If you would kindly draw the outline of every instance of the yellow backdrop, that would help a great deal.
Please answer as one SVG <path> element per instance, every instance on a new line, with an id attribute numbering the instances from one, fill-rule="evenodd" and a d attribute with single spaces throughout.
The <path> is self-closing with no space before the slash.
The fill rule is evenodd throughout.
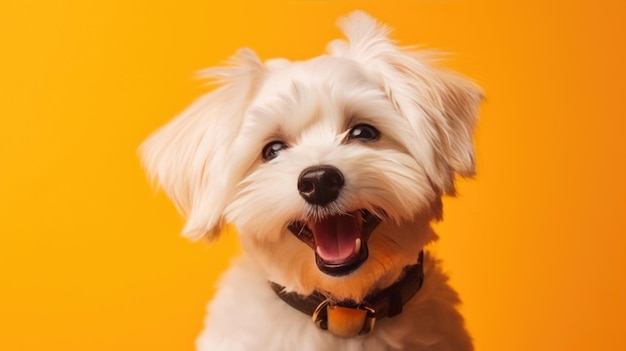
<path id="1" fill-rule="evenodd" d="M 223 1 L 195 0 L 165 1 L 3 0 L 0 7 L 0 350 L 191 350 L 216 279 L 238 251 L 234 235 L 227 234 L 213 247 L 188 242 L 177 235 L 183 221 L 163 194 L 153 195 L 135 153 L 142 139 L 180 111 L 204 90 L 191 77 L 196 70 L 221 63 L 240 46 L 254 47 L 262 58 L 285 56 L 297 60 L 321 53 L 327 41 L 340 35 L 333 22 L 353 9 L 362 8 L 396 28 L 394 37 L 404 44 L 417 44 L 450 52 L 449 66 L 473 78 L 483 86 L 487 95 L 477 136 L 478 178 L 460 183 L 460 199 L 446 199 L 446 221 L 437 226 L 443 240 L 436 247 L 464 301 L 463 311 L 479 350 L 626 350 L 624 319 L 626 312 L 626 142 L 624 92 L 626 83 L 625 6 L 623 1 L 453 0 L 318 1 L 314 0 Z"/>

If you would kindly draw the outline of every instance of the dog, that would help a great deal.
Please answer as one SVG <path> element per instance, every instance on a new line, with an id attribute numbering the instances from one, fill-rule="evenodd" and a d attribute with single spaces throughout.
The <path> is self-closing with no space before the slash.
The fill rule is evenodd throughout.
<path id="1" fill-rule="evenodd" d="M 147 171 L 187 218 L 182 235 L 192 239 L 214 240 L 227 225 L 234 224 L 244 253 L 221 279 L 220 286 L 209 308 L 205 328 L 197 340 L 198 351 L 271 350 L 473 350 L 472 341 L 457 308 L 460 302 L 436 258 L 423 248 L 438 239 L 430 224 L 442 218 L 442 195 L 455 195 L 454 176 L 471 177 L 475 172 L 473 137 L 483 93 L 475 83 L 453 72 L 438 68 L 432 55 L 399 46 L 389 38 L 390 30 L 364 12 L 356 11 L 338 21 L 346 39 L 330 41 L 326 54 L 296 63 L 281 58 L 262 62 L 250 49 L 239 50 L 228 66 L 204 70 L 201 75 L 218 86 L 191 105 L 187 110 L 149 137 L 139 149 Z"/>

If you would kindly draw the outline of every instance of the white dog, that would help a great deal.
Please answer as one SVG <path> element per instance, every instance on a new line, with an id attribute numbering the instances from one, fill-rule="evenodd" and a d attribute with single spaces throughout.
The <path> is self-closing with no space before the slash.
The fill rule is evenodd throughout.
<path id="1" fill-rule="evenodd" d="M 438 238 L 429 225 L 442 216 L 441 195 L 454 195 L 454 175 L 473 176 L 474 170 L 472 135 L 482 94 L 478 87 L 458 75 L 435 68 L 425 55 L 398 47 L 388 37 L 388 29 L 358 10 L 339 22 L 348 40 L 331 41 L 327 54 L 298 63 L 279 58 L 262 63 L 251 50 L 240 50 L 230 67 L 210 69 L 203 73 L 218 80 L 220 86 L 200 99 L 144 143 L 141 150 L 148 173 L 154 177 L 188 219 L 182 235 L 195 239 L 215 239 L 227 222 L 236 226 L 245 255 L 225 275 L 210 307 L 206 327 L 197 342 L 197 350 L 291 350 L 472 350 L 472 343 L 457 308 L 459 298 L 450 286 L 437 261 L 422 249 Z"/>

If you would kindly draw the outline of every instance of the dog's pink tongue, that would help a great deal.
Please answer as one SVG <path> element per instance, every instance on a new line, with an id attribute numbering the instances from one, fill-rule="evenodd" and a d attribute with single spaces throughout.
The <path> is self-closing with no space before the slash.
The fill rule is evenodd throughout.
<path id="1" fill-rule="evenodd" d="M 329 263 L 342 263 L 346 261 L 356 254 L 360 248 L 361 224 L 361 219 L 359 214 L 351 214 L 349 215 L 339 215 L 327 217 L 322 220 L 315 222 L 311 222 L 307 225 L 312 230 L 315 241 L 317 254 L 324 260 Z"/>

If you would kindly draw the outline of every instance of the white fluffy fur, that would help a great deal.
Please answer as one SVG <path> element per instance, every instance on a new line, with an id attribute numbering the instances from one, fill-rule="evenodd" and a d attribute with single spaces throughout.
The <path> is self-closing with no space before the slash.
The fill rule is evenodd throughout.
<path id="1" fill-rule="evenodd" d="M 422 247 L 438 238 L 429 225 L 441 216 L 441 195 L 454 193 L 454 175 L 471 176 L 474 172 L 472 135 L 482 94 L 474 84 L 452 73 L 435 68 L 425 55 L 399 48 L 388 37 L 388 30 L 364 13 L 356 11 L 339 22 L 348 40 L 331 41 L 327 54 L 298 63 L 280 59 L 261 62 L 251 50 L 241 50 L 229 67 L 205 70 L 204 75 L 216 79 L 219 87 L 207 94 L 144 143 L 141 150 L 146 167 L 188 219 L 182 234 L 193 239 L 217 237 L 225 222 L 236 224 L 245 254 L 222 279 L 221 287 L 210 306 L 205 330 L 197 341 L 198 350 L 472 350 L 471 342 L 456 307 L 459 301 L 435 259 L 426 254 L 424 285 L 399 316 L 380 320 L 370 335 L 348 339 L 339 338 L 317 328 L 307 316 L 283 303 L 269 287 L 270 280 L 306 296 L 315 290 L 329 291 L 335 299 L 359 299 L 398 280 L 404 267 L 415 263 Z M 384 219 L 369 239 L 369 259 L 356 271 L 344 277 L 332 277 L 317 270 L 313 251 L 285 228 L 290 221 L 366 208 Z M 325 210 L 315 210 L 299 195 L 296 184 L 302 169 L 322 163 L 339 167 L 346 181 L 339 198 Z M 381 139 L 373 143 L 345 142 L 349 128 L 360 123 L 373 124 L 381 133 Z M 267 163 L 260 156 L 264 144 L 279 139 L 290 147 Z"/>

